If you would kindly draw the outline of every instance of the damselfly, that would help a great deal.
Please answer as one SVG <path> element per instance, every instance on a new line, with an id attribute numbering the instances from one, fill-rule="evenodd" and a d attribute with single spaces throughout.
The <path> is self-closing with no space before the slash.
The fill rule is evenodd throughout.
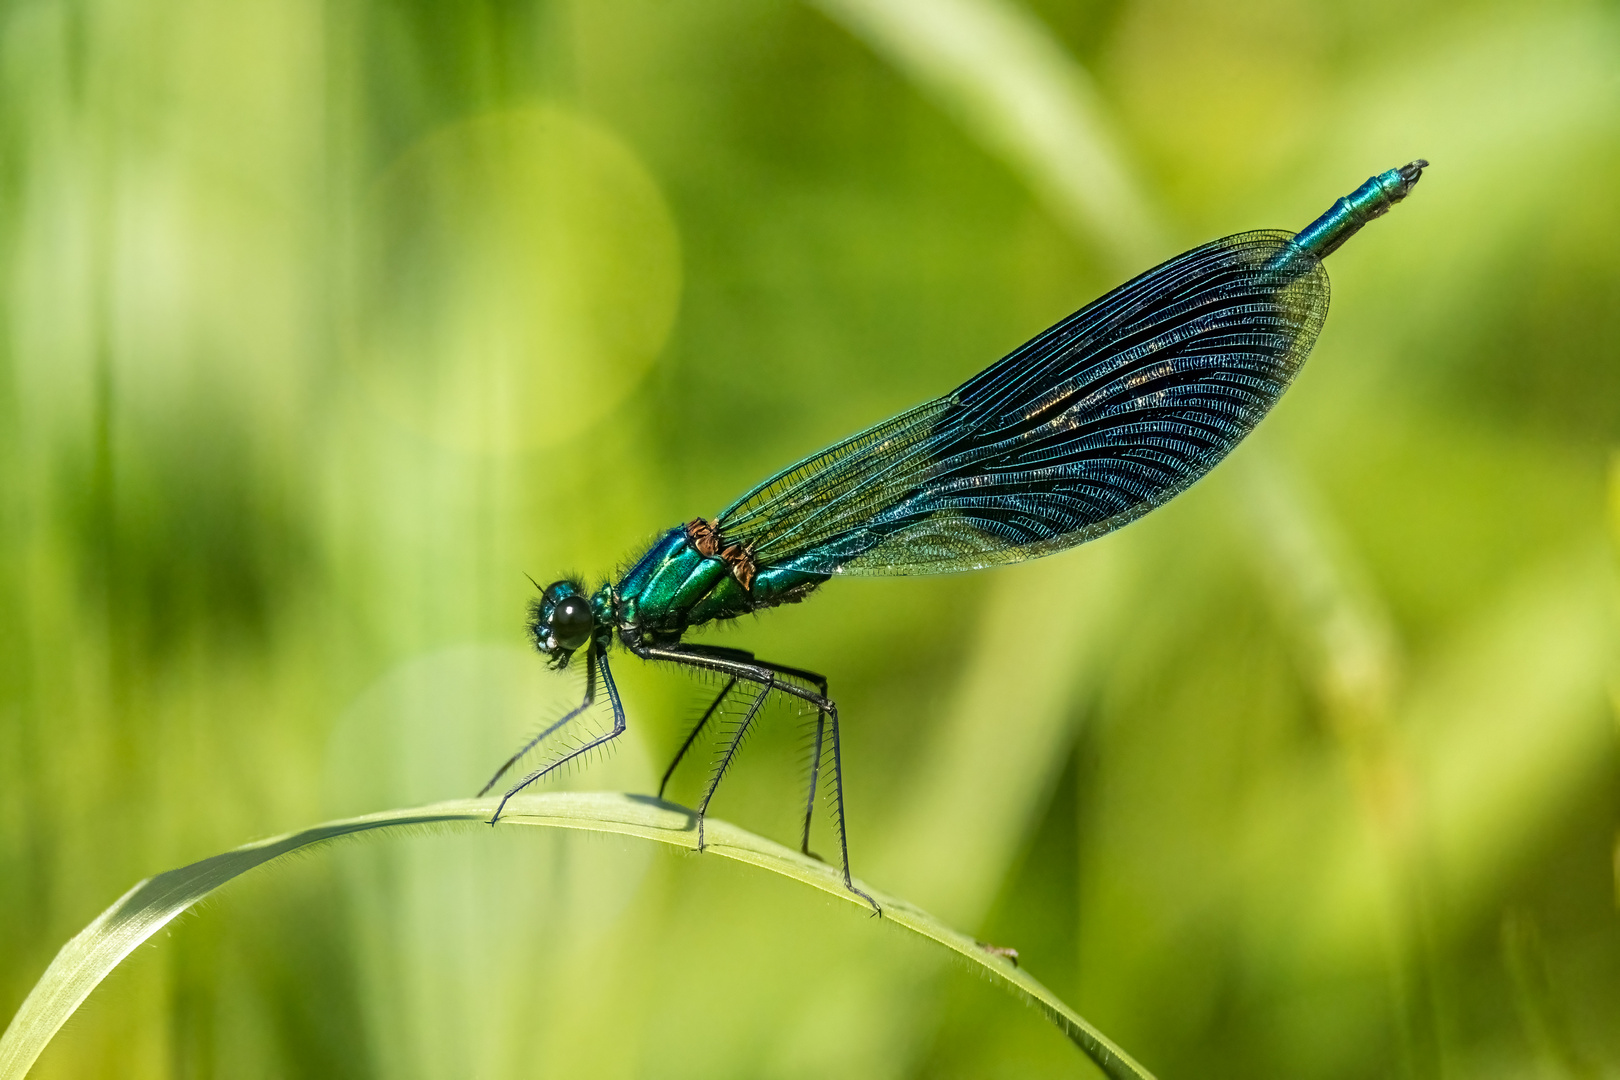
<path id="1" fill-rule="evenodd" d="M 834 575 L 906 575 L 970 570 L 1048 555 L 1117 529 L 1170 499 L 1218 464 L 1275 404 L 1307 357 L 1328 312 L 1329 284 L 1320 260 L 1411 192 L 1428 162 L 1419 160 L 1373 177 L 1299 233 L 1254 230 L 1213 241 L 1169 260 L 1079 310 L 952 391 L 839 442 L 764 481 L 714 518 L 696 518 L 663 534 L 617 582 L 605 582 L 592 594 L 576 579 L 551 583 L 531 605 L 533 644 L 559 669 L 585 649 L 586 683 L 582 704 L 548 726 L 503 765 L 482 791 L 487 792 L 531 749 L 591 708 L 600 682 L 612 709 L 612 729 L 566 750 L 510 787 L 490 822 L 498 820 L 509 798 L 566 763 L 623 733 L 626 716 L 607 659 L 614 638 L 637 657 L 715 672 L 724 684 L 664 774 L 659 796 L 680 761 L 732 692 L 742 688 L 748 703 L 723 745 L 696 811 L 699 850 L 707 809 L 742 740 L 773 692 L 807 702 L 816 716 L 801 849 L 809 855 L 810 826 L 823 766 L 830 768 L 833 814 L 845 887 L 878 905 L 852 883 L 845 832 L 838 709 L 821 674 L 758 659 L 747 651 L 682 642 L 688 629 L 803 599 Z"/>

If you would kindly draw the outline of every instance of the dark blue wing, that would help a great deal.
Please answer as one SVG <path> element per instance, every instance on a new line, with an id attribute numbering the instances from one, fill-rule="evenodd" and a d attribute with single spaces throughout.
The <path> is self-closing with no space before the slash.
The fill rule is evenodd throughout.
<path id="1" fill-rule="evenodd" d="M 752 490 L 719 517 L 725 540 L 752 546 L 757 563 L 821 573 L 910 574 L 964 570 L 1036 557 L 1094 538 L 1135 519 L 1187 487 L 1222 459 L 1274 405 L 1310 351 L 1328 310 L 1328 279 L 1319 261 L 1289 247 L 1291 233 L 1266 231 L 1238 234 L 1191 250 L 1143 274 L 1075 313 L 947 395 L 870 428 L 791 467 Z"/>

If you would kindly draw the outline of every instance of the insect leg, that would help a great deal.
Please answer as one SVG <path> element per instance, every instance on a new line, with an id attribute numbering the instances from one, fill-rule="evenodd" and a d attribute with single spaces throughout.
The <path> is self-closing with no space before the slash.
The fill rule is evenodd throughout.
<path id="1" fill-rule="evenodd" d="M 757 659 L 753 662 L 780 674 L 801 679 L 815 685 L 819 690 L 822 701 L 815 703 L 817 707 L 816 728 L 801 841 L 801 854 L 820 860 L 809 848 L 812 819 L 817 796 L 824 739 L 831 701 L 828 691 L 828 680 L 822 675 L 806 670 Z"/>
<path id="2" fill-rule="evenodd" d="M 679 764 L 692 745 L 726 697 L 736 685 L 738 678 L 734 675 L 727 682 L 718 695 L 699 720 L 687 737 L 666 770 L 661 780 L 658 791 L 658 797 L 662 799 L 668 783 Z"/>
<path id="3" fill-rule="evenodd" d="M 569 761 L 605 744 L 623 733 L 626 728 L 625 715 L 619 695 L 609 669 L 605 651 L 594 654 L 595 661 L 600 667 L 601 677 L 607 693 L 614 716 L 614 724 L 611 731 L 588 742 L 547 765 L 531 773 L 505 793 L 489 823 L 493 824 L 498 820 L 507 802 L 522 790 Z M 554 730 L 564 722 L 560 721 L 547 731 Z"/>
<path id="4" fill-rule="evenodd" d="M 480 797 L 487 793 L 527 752 L 544 739 L 571 721 L 594 703 L 596 676 L 597 650 L 593 648 L 586 653 L 586 689 L 582 703 L 528 741 L 523 747 L 508 759 L 478 793 Z"/>
<path id="5" fill-rule="evenodd" d="M 642 659 L 665 661 L 725 673 L 804 700 L 814 705 L 825 715 L 832 737 L 832 764 L 836 794 L 835 809 L 845 886 L 872 906 L 875 914 L 881 915 L 881 908 L 867 893 L 855 887 L 849 865 L 847 841 L 844 824 L 844 805 L 837 707 L 827 696 L 778 679 L 773 665 L 738 658 L 738 650 L 710 650 L 697 646 L 661 646 L 637 645 L 631 650 Z M 811 673 L 788 669 L 788 674 L 807 678 Z"/>
<path id="6" fill-rule="evenodd" d="M 775 684 L 774 676 L 769 675 L 738 725 L 715 768 L 697 811 L 698 851 L 704 850 L 704 826 L 707 809 L 723 777 L 733 760 L 746 734 Z"/>
<path id="7" fill-rule="evenodd" d="M 836 706 L 828 702 L 830 723 L 833 779 L 836 796 L 835 807 L 836 827 L 840 848 L 843 874 L 845 887 L 867 901 L 873 909 L 874 915 L 881 916 L 881 908 L 872 897 L 854 885 L 850 869 L 845 825 L 844 798 L 841 768 L 839 726 Z"/>
<path id="8" fill-rule="evenodd" d="M 767 669 L 778 674 L 800 679 L 817 687 L 821 701 L 811 700 L 817 707 L 816 729 L 801 841 L 801 853 L 819 859 L 809 848 L 812 819 L 817 796 L 829 703 L 828 682 L 825 676 L 810 671 L 759 659 L 746 651 L 691 644 L 684 649 L 718 659 L 735 660 Z"/>
<path id="9" fill-rule="evenodd" d="M 809 849 L 813 812 L 818 791 L 819 777 L 827 715 L 827 710 L 817 708 L 816 729 L 802 834 L 801 853 L 812 858 L 821 859 Z"/>
<path id="10" fill-rule="evenodd" d="M 716 664 L 712 670 L 730 670 L 720 664 L 738 664 L 766 670 L 802 680 L 816 687 L 822 699 L 828 697 L 828 680 L 823 676 L 814 672 L 760 659 L 748 651 L 714 646 L 682 644 L 669 649 L 649 649 L 648 652 L 679 652 L 684 659 L 680 661 L 708 667 L 710 660 Z M 779 683 L 776 689 L 793 694 L 786 684 Z M 815 700 L 803 694 L 794 694 L 809 700 Z M 670 659 L 665 656 L 657 656 L 661 659 Z"/>

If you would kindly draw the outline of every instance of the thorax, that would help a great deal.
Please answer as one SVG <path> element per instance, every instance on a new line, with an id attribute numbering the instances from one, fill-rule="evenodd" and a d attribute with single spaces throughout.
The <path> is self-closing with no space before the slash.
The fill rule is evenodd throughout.
<path id="1" fill-rule="evenodd" d="M 613 622 L 626 645 L 675 643 L 691 627 L 802 599 L 828 576 L 756 565 L 748 553 L 734 545 L 726 546 L 712 522 L 696 521 L 665 532 L 612 588 Z"/>

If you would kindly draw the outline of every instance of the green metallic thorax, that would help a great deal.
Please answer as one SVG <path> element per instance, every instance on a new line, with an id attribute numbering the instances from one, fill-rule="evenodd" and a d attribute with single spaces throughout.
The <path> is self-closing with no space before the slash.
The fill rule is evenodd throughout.
<path id="1" fill-rule="evenodd" d="M 679 640 L 687 629 L 715 620 L 732 618 L 762 609 L 801 600 L 829 576 L 761 566 L 746 591 L 723 559 L 699 554 L 684 525 L 665 533 L 612 588 L 614 622 L 626 643 L 669 644 Z"/>

